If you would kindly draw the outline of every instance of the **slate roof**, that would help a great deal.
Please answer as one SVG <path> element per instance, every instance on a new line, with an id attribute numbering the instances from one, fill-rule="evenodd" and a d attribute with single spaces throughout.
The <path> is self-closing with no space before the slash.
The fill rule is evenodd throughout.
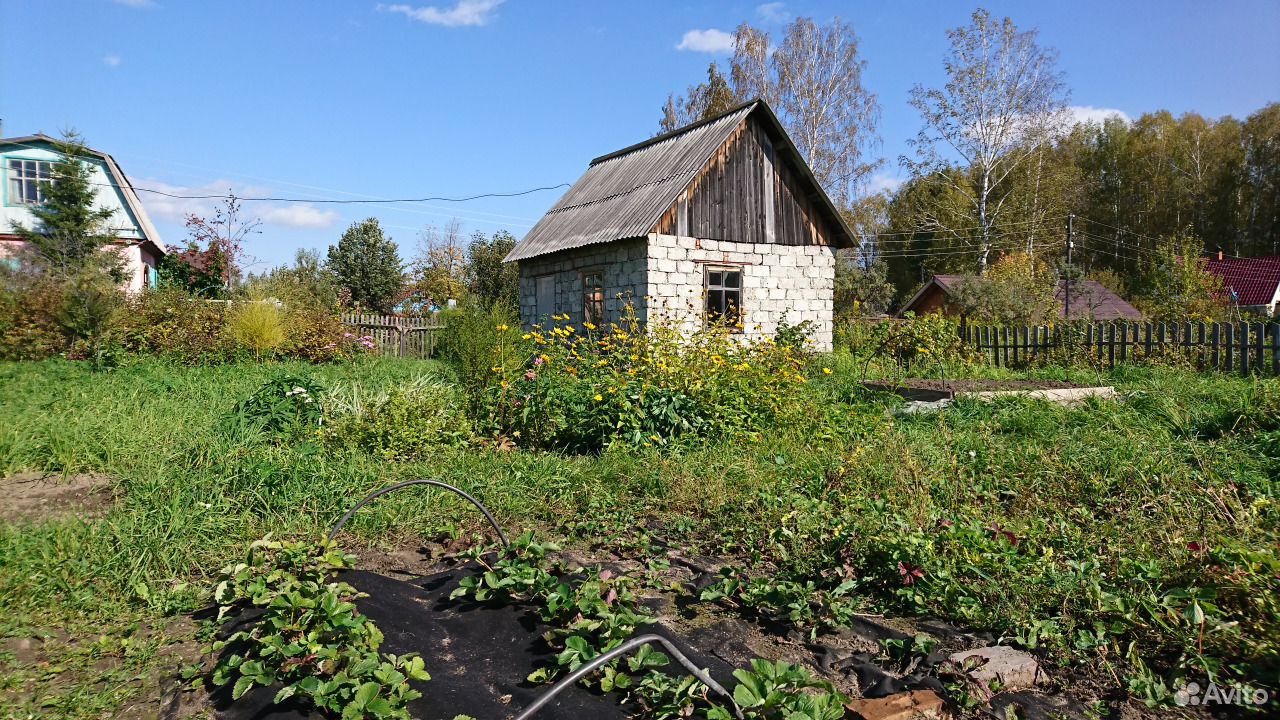
<path id="1" fill-rule="evenodd" d="M 748 115 L 757 112 L 787 146 L 792 145 L 777 118 L 762 100 L 752 100 L 717 116 L 641 142 L 592 160 L 587 170 L 506 257 L 506 261 L 520 260 L 593 244 L 646 236 L 702 169 Z M 843 234 L 836 242 L 841 246 L 853 244 L 851 232 L 804 162 L 796 162 L 802 178 L 815 189 L 819 207 Z"/>
<path id="2" fill-rule="evenodd" d="M 1075 280 L 1071 287 L 1071 318 L 1076 319 L 1091 317 L 1098 320 L 1141 320 L 1143 317 L 1140 311 L 1110 290 L 1096 281 L 1090 280 Z M 951 295 L 959 284 L 977 277 L 968 275 L 939 274 L 935 276 L 903 306 L 902 313 L 910 310 L 915 303 L 930 287 L 937 286 L 947 295 Z M 1066 317 L 1065 299 L 1066 289 L 1066 280 L 1059 280 L 1055 292 L 1059 305 L 1058 317 Z"/>
<path id="3" fill-rule="evenodd" d="M 1241 306 L 1259 306 L 1270 305 L 1275 298 L 1277 289 L 1280 284 L 1280 257 L 1266 257 L 1214 259 L 1206 260 L 1206 268 L 1221 279 L 1225 288 L 1235 293 L 1235 302 Z"/>

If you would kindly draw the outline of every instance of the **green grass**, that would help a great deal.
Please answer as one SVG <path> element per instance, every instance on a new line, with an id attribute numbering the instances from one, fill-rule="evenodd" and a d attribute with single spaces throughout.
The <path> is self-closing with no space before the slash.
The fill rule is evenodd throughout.
<path id="1" fill-rule="evenodd" d="M 808 427 L 779 428 L 757 443 L 658 450 L 609 450 L 595 457 L 468 448 L 445 449 L 416 462 L 391 462 L 357 451 L 336 451 L 310 440 L 279 444 L 230 432 L 223 420 L 234 405 L 279 371 L 305 375 L 326 386 L 353 382 L 384 389 L 424 374 L 450 377 L 449 369 L 435 362 L 380 360 L 353 365 L 247 364 L 187 368 L 152 360 L 105 372 L 62 361 L 0 365 L 0 472 L 101 473 L 112 477 L 119 500 L 101 520 L 0 523 L 0 638 L 59 633 L 37 662 L 0 650 L 0 716 L 94 716 L 146 699 L 176 661 L 163 649 L 183 635 L 154 630 L 204 602 L 207 578 L 267 531 L 288 538 L 318 536 L 364 493 L 394 481 L 428 476 L 456 484 L 484 500 L 508 529 L 533 527 L 565 542 L 624 541 L 643 519 L 658 518 L 694 550 L 726 555 L 753 572 L 826 579 L 844 565 L 853 569 L 864 606 L 893 613 L 933 613 L 1049 648 L 1056 663 L 1135 680 L 1138 696 L 1161 698 L 1160 682 L 1178 674 L 1177 664 L 1220 663 L 1228 676 L 1273 683 L 1276 664 L 1275 577 L 1223 578 L 1221 568 L 1243 553 L 1276 548 L 1278 509 L 1275 409 L 1257 411 L 1276 384 L 1158 369 L 1123 368 L 1100 378 L 1128 395 L 1125 402 L 1094 401 L 1072 410 L 1033 401 L 961 402 L 945 413 L 888 420 L 883 402 L 862 398 L 855 387 L 862 371 L 845 355 L 820 360 L 836 372 L 814 381 L 814 398 L 845 397 L 859 412 L 846 433 L 818 441 Z M 351 525 L 358 554 L 402 535 L 481 530 L 480 518 L 449 494 L 427 490 L 389 496 L 361 512 Z M 1225 587 L 1205 603 L 1239 626 L 1212 631 L 1201 649 L 1195 627 L 1163 617 L 1188 606 L 1176 590 Z M 1088 647 L 1081 638 L 1101 622 L 1122 624 L 1116 638 L 1140 638 L 1134 659 Z M 1096 372 L 1045 367 L 1034 374 L 1096 383 Z M 904 587 L 896 570 L 901 560 L 925 570 L 921 584 Z M 84 656 L 113 658 L 109 678 Z M 1272 596 L 1270 609 L 1243 591 Z M 1213 556 L 1192 551 L 1188 542 L 1212 549 Z M 987 369 L 968 374 L 1012 376 Z"/>

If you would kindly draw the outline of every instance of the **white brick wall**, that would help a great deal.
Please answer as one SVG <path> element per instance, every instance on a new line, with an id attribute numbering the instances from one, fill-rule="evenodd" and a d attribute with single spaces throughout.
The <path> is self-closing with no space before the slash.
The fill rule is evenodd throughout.
<path id="1" fill-rule="evenodd" d="M 742 267 L 745 335 L 752 338 L 773 335 L 782 319 L 793 325 L 809 319 L 815 325 L 812 337 L 817 350 L 830 350 L 832 343 L 835 249 L 829 247 L 739 243 L 655 234 L 643 239 L 594 245 L 520 262 L 520 308 L 522 321 L 527 325 L 537 322 L 535 277 L 546 274 L 555 274 L 557 314 L 568 312 L 574 322 L 581 323 L 583 305 L 581 271 L 600 267 L 604 270 L 606 317 L 616 321 L 628 297 L 635 305 L 640 319 L 664 317 L 676 320 L 692 331 L 701 325 L 703 310 L 703 275 L 705 266 L 720 264 Z"/>
<path id="2" fill-rule="evenodd" d="M 743 304 L 745 332 L 749 337 L 773 336 L 781 319 L 793 325 L 808 320 L 814 323 L 813 339 L 817 350 L 830 350 L 832 342 L 835 249 L 821 246 L 790 246 L 770 244 L 748 244 L 652 234 L 649 239 L 647 295 L 653 297 L 647 311 L 651 318 L 663 316 L 678 320 L 691 330 L 701 325 L 704 266 L 719 264 L 741 266 L 743 273 Z"/>

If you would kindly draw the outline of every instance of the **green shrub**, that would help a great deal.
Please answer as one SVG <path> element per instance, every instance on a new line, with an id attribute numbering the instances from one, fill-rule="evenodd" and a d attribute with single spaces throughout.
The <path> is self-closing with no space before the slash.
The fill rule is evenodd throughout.
<path id="1" fill-rule="evenodd" d="M 493 375 L 492 368 L 519 362 L 516 346 L 507 340 L 509 330 L 519 327 L 519 321 L 507 306 L 499 304 L 466 307 L 441 313 L 445 326 L 438 338 L 436 350 L 437 356 L 454 366 L 459 380 L 468 394 L 468 399 L 474 406 L 478 393 L 484 389 Z"/>
<path id="2" fill-rule="evenodd" d="M 323 402 L 324 388 L 311 380 L 294 376 L 282 375 L 269 380 L 250 396 L 236 405 L 229 418 L 236 429 L 263 432 L 283 436 L 295 436 L 319 428 L 324 418 Z"/>
<path id="3" fill-rule="evenodd" d="M 226 302 L 200 300 L 182 290 L 170 288 L 146 291 L 128 300 L 123 312 L 117 315 L 117 331 L 126 350 L 140 354 L 153 354 L 190 364 L 224 361 L 232 355 L 232 348 L 223 330 L 227 308 Z"/>
<path id="4" fill-rule="evenodd" d="M 53 356 L 66 349 L 68 341 L 59 322 L 58 313 L 64 302 L 62 287 L 48 278 L 0 266 L 0 360 L 36 360 Z"/>
<path id="5" fill-rule="evenodd" d="M 347 406 L 353 410 L 347 414 L 335 413 L 325 438 L 330 444 L 349 449 L 358 449 L 392 460 L 407 460 L 419 458 L 440 447 L 464 445 L 471 439 L 472 429 L 464 411 L 462 396 L 453 385 L 433 378 L 424 377 L 396 388 L 371 402 L 348 395 Z"/>
<path id="6" fill-rule="evenodd" d="M 286 334 L 284 314 L 275 302 L 258 300 L 235 303 L 227 316 L 227 332 L 239 348 L 252 351 L 256 360 L 274 354 L 285 344 Z"/>
<path id="7" fill-rule="evenodd" d="M 957 321 L 939 313 L 931 313 L 918 316 L 908 313 L 904 319 L 877 323 L 855 346 L 850 346 L 850 350 L 865 363 L 886 360 L 891 361 L 899 371 L 910 371 L 913 366 L 935 366 L 939 363 L 969 363 L 972 359 L 972 350 L 961 340 Z"/>

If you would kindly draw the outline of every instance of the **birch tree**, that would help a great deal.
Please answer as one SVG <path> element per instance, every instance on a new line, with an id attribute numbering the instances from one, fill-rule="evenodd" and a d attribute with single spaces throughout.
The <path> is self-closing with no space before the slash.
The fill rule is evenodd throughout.
<path id="1" fill-rule="evenodd" d="M 708 70 L 708 82 L 690 87 L 682 97 L 669 96 L 660 121 L 660 133 L 718 114 L 740 102 L 761 98 L 768 103 L 828 194 L 839 205 L 846 208 L 881 161 L 867 158 L 878 143 L 876 128 L 880 113 L 877 97 L 861 83 L 865 62 L 859 54 L 859 40 L 852 26 L 837 19 L 821 27 L 808 18 L 798 18 L 787 26 L 778 45 L 768 33 L 744 23 L 735 30 L 735 50 L 729 65 L 728 83 L 714 62 Z"/>
<path id="2" fill-rule="evenodd" d="M 859 54 L 859 40 L 852 26 L 837 18 L 821 27 L 808 18 L 798 18 L 786 27 L 780 43 L 774 46 L 768 33 L 744 24 L 735 31 L 735 52 L 731 62 L 731 77 L 736 95 L 747 100 L 758 96 L 768 102 L 822 186 L 839 206 L 847 206 L 881 162 L 866 157 L 878 143 L 876 128 L 880 111 L 877 97 L 861 83 L 866 63 Z"/>
<path id="3" fill-rule="evenodd" d="M 1057 66 L 1057 51 L 1039 46 L 1036 30 L 1020 31 L 1008 17 L 995 21 L 985 9 L 974 11 L 969 25 L 947 31 L 952 46 L 943 63 L 948 80 L 943 88 L 925 88 L 917 84 L 910 92 L 910 104 L 922 115 L 923 127 L 912 142 L 916 158 L 901 157 L 899 161 L 917 177 L 934 176 L 952 184 L 957 194 L 964 199 L 963 227 L 942 225 L 936 217 L 921 216 L 919 229 L 951 237 L 953 242 L 975 247 L 978 273 L 983 274 L 988 266 L 997 228 L 1008 206 L 1012 183 L 1004 182 L 1031 162 L 1067 127 L 1066 87 Z M 967 170 L 963 173 L 946 172 L 957 165 Z"/>

